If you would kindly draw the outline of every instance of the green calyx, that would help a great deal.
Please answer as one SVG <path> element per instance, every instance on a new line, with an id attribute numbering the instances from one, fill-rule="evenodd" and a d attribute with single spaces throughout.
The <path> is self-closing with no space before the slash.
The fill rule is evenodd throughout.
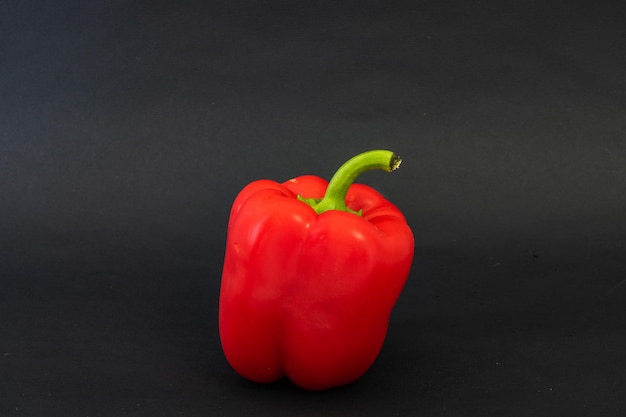
<path id="1" fill-rule="evenodd" d="M 372 150 L 357 155 L 346 162 L 338 169 L 331 179 L 326 190 L 324 197 L 320 199 L 306 198 L 299 195 L 296 197 L 310 206 L 319 214 L 331 210 L 338 210 L 355 214 L 361 216 L 361 211 L 357 212 L 348 208 L 345 201 L 348 190 L 358 176 L 366 171 L 375 170 L 382 170 L 388 172 L 395 170 L 400 166 L 402 160 L 391 151 L 387 150 Z"/>

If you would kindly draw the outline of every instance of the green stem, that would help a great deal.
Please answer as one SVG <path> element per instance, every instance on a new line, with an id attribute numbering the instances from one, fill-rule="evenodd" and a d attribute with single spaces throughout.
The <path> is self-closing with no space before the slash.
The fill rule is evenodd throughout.
<path id="1" fill-rule="evenodd" d="M 324 196 L 321 200 L 317 199 L 298 197 L 298 199 L 307 203 L 319 214 L 329 210 L 338 210 L 352 213 L 360 215 L 360 212 L 356 212 L 348 208 L 345 201 L 348 190 L 358 176 L 366 171 L 375 170 L 382 170 L 388 172 L 395 170 L 400 166 L 401 159 L 391 151 L 385 150 L 372 150 L 357 155 L 346 162 L 338 169 L 331 179 Z"/>

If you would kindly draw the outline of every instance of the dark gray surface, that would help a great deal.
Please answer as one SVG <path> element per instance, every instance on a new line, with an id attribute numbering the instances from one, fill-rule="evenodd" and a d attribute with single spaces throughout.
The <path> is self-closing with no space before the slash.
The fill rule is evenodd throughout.
<path id="1" fill-rule="evenodd" d="M 626 142 L 626 32 L 619 2 L 313 2 L 159 2 L 93 0 L 56 2 L 2 1 L 0 7 L 0 416 L 236 416 L 240 415 L 331 416 L 400 415 L 451 416 L 617 416 L 626 413 Z M 376 363 L 359 383 L 325 393 L 305 393 L 285 383 L 261 386 L 243 381 L 225 364 L 217 335 L 217 300 L 228 210 L 239 188 L 260 176 L 282 181 L 308 172 L 327 177 L 348 157 L 371 148 L 391 148 L 404 158 L 402 169 L 392 174 L 368 173 L 360 179 L 378 188 L 404 211 L 417 237 L 414 268 L 392 317 L 388 338 Z"/>

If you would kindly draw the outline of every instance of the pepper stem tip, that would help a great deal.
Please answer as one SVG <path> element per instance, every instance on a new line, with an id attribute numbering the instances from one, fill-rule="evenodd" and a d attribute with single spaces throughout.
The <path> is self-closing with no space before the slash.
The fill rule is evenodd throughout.
<path id="1" fill-rule="evenodd" d="M 391 158 L 390 165 L 391 171 L 393 171 L 399 168 L 402 162 L 402 159 L 398 156 L 394 154 L 393 154 Z"/>

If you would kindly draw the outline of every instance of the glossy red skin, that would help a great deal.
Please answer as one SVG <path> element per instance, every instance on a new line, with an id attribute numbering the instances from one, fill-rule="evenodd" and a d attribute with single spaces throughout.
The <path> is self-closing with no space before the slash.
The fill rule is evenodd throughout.
<path id="1" fill-rule="evenodd" d="M 221 343 L 228 362 L 242 376 L 256 382 L 272 382 L 286 376 L 300 387 L 311 390 L 321 390 L 351 383 L 364 374 L 378 356 L 387 332 L 389 317 L 406 280 L 412 263 L 414 248 L 413 235 L 401 212 L 372 188 L 361 184 L 352 184 L 346 198 L 346 205 L 355 211 L 362 210 L 362 216 L 332 209 L 319 215 L 305 203 L 297 200 L 296 196 L 319 198 L 323 196 L 328 183 L 320 177 L 302 176 L 281 184 L 268 180 L 255 181 L 244 188 L 236 198 L 231 211 L 220 295 L 219 324 Z"/>

